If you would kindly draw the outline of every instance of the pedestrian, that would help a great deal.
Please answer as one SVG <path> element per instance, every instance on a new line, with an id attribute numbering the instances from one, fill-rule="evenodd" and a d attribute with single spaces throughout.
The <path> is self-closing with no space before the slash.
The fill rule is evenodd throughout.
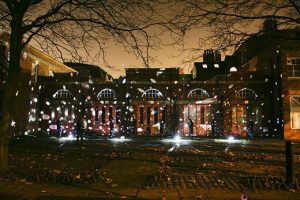
<path id="1" fill-rule="evenodd" d="M 189 138 L 192 139 L 193 139 L 193 128 L 194 124 L 192 120 L 189 118 L 188 121 L 189 134 Z"/>
<path id="2" fill-rule="evenodd" d="M 114 136 L 114 124 L 113 119 L 110 119 L 109 123 L 110 133 L 110 138 L 113 138 Z"/>
<path id="3" fill-rule="evenodd" d="M 211 125 L 212 137 L 215 137 L 217 132 L 216 127 L 216 121 L 214 118 L 211 123 Z"/>
<path id="4" fill-rule="evenodd" d="M 133 116 L 133 120 L 132 121 L 133 125 L 133 129 L 131 135 L 133 138 L 136 134 L 136 130 L 137 130 L 136 122 L 137 124 L 135 116 Z"/>
<path id="5" fill-rule="evenodd" d="M 62 133 L 62 122 L 60 118 L 58 118 L 56 122 L 57 132 L 57 137 L 60 138 Z"/>
<path id="6" fill-rule="evenodd" d="M 80 120 L 79 118 L 76 124 L 76 126 L 77 138 L 76 143 L 79 144 L 79 137 L 81 141 L 80 142 L 81 146 L 83 142 L 83 126 L 81 118 Z"/>
<path id="7" fill-rule="evenodd" d="M 248 138 L 249 140 L 253 140 L 253 130 L 254 124 L 252 120 L 251 119 L 247 125 L 247 132 Z"/>
<path id="8" fill-rule="evenodd" d="M 159 126 L 160 124 L 160 133 L 161 141 L 163 138 L 164 132 L 164 128 L 165 124 L 164 126 L 164 121 L 161 120 Z"/>

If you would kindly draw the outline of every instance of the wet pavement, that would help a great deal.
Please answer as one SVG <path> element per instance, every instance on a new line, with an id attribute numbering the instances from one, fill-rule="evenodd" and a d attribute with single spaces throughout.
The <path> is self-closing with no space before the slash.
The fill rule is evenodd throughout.
<path id="1" fill-rule="evenodd" d="M 10 145 L 10 164 L 11 172 L 6 176 L 1 177 L 0 194 L 4 195 L 21 194 L 13 199 L 81 199 L 85 198 L 100 199 L 206 199 L 239 199 L 242 191 L 246 192 L 250 199 L 296 199 L 300 196 L 299 191 L 300 143 L 294 143 L 296 177 L 297 182 L 293 189 L 289 189 L 285 183 L 285 162 L 284 141 L 268 140 L 256 140 L 252 141 L 240 140 L 233 141 L 197 138 L 193 140 L 182 140 L 151 138 L 118 139 L 94 138 L 85 140 L 83 146 L 77 146 L 75 140 L 65 138 L 61 139 L 42 137 L 21 137 L 12 139 Z M 10 196 L 0 197 L 0 199 L 10 199 Z"/>

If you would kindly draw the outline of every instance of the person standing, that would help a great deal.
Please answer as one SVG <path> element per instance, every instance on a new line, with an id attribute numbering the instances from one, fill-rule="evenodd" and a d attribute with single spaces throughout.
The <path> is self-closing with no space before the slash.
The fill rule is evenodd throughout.
<path id="1" fill-rule="evenodd" d="M 76 124 L 76 126 L 77 138 L 76 143 L 79 144 L 79 137 L 81 141 L 80 142 L 81 146 L 83 142 L 83 126 L 81 118 L 80 120 L 79 118 Z"/>
<path id="2" fill-rule="evenodd" d="M 113 119 L 110 119 L 109 123 L 110 131 L 110 138 L 113 138 L 114 136 L 114 124 Z"/>
<path id="3" fill-rule="evenodd" d="M 161 140 L 162 140 L 164 133 L 164 128 L 165 124 L 164 126 L 164 121 L 160 121 L 159 125 L 160 125 L 159 129 L 160 127 L 160 134 Z"/>
<path id="4" fill-rule="evenodd" d="M 194 124 L 192 120 L 189 118 L 188 121 L 189 134 L 189 138 L 192 139 L 193 139 L 193 128 Z"/>
<path id="5" fill-rule="evenodd" d="M 217 123 L 214 117 L 211 123 L 211 133 L 212 131 L 211 136 L 214 137 L 215 137 L 217 133 Z"/>
<path id="6" fill-rule="evenodd" d="M 58 118 L 56 122 L 57 132 L 57 137 L 60 138 L 62 133 L 62 122 L 60 118 L 59 119 Z"/>
<path id="7" fill-rule="evenodd" d="M 253 140 L 253 133 L 254 129 L 253 131 L 254 126 L 254 122 L 251 120 L 250 120 L 247 126 L 247 130 L 248 138 L 249 140 Z"/>

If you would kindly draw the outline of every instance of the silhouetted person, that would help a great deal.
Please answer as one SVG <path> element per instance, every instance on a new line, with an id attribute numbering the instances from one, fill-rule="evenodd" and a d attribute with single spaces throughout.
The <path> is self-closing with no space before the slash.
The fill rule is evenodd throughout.
<path id="1" fill-rule="evenodd" d="M 277 114 L 276 118 L 275 129 L 275 137 L 277 138 L 281 138 L 282 126 L 282 120 L 281 119 Z"/>
<path id="2" fill-rule="evenodd" d="M 57 119 L 56 123 L 57 129 L 57 137 L 60 138 L 62 134 L 62 123 L 61 119 Z"/>
<path id="3" fill-rule="evenodd" d="M 113 138 L 114 136 L 114 124 L 113 119 L 110 119 L 109 123 L 110 133 L 110 138 Z"/>
<path id="4" fill-rule="evenodd" d="M 193 139 L 193 128 L 194 124 L 192 120 L 189 118 L 188 121 L 189 134 L 189 138 L 192 139 Z"/>
<path id="5" fill-rule="evenodd" d="M 132 131 L 131 135 L 133 138 L 136 134 L 137 127 L 136 126 L 136 120 L 135 116 L 133 116 L 132 125 Z"/>
<path id="6" fill-rule="evenodd" d="M 164 121 L 160 121 L 159 126 L 160 124 L 160 134 L 161 140 L 163 138 L 164 132 L 164 125 L 165 127 Z"/>
<path id="7" fill-rule="evenodd" d="M 216 127 L 217 129 L 216 125 L 216 121 L 214 118 L 211 123 L 211 126 L 212 136 L 215 137 L 217 132 Z"/>
<path id="8" fill-rule="evenodd" d="M 79 143 L 79 137 L 80 139 L 80 144 L 84 143 L 83 142 L 83 127 L 82 120 L 78 119 L 76 126 L 77 138 L 76 142 L 77 142 L 78 145 Z"/>
<path id="9" fill-rule="evenodd" d="M 253 140 L 253 133 L 254 129 L 253 131 L 254 125 L 254 124 L 252 120 L 251 119 L 247 125 L 247 132 L 248 138 L 249 140 Z"/>

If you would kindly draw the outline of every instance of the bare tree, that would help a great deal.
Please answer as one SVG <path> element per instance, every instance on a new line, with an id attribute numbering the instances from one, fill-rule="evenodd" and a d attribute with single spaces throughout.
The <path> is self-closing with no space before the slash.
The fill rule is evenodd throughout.
<path id="1" fill-rule="evenodd" d="M 34 41 L 39 45 L 41 49 L 55 57 L 59 57 L 63 59 L 67 56 L 72 59 L 79 60 L 83 59 L 82 52 L 91 57 L 90 47 L 96 45 L 98 50 L 97 54 L 105 60 L 105 42 L 110 39 L 123 46 L 129 51 L 134 53 L 143 59 L 144 64 L 148 66 L 152 59 L 149 54 L 149 50 L 158 47 L 158 35 L 151 32 L 152 27 L 163 24 L 163 20 L 159 12 L 162 2 L 158 1 L 142 0 L 33 0 L 0 0 L 0 30 L 8 32 L 10 36 L 9 48 L 10 54 L 8 75 L 3 93 L 2 106 L 1 104 L 2 117 L 0 123 L 0 172 L 7 171 L 9 133 L 12 117 L 12 102 L 15 97 L 20 77 L 20 60 L 24 47 L 29 43 Z"/>
<path id="2" fill-rule="evenodd" d="M 176 34 L 177 40 L 183 42 L 188 32 L 193 29 L 199 29 L 202 33 L 195 47 L 189 48 L 190 54 L 189 61 L 199 59 L 199 52 L 208 47 L 220 50 L 221 51 L 232 51 L 251 36 L 257 35 L 261 35 L 263 31 L 260 27 L 264 20 L 271 18 L 278 21 L 278 27 L 284 29 L 293 28 L 300 25 L 300 1 L 296 0 L 226 0 L 179 0 L 173 4 L 173 9 L 177 14 L 171 22 L 172 28 Z"/>

